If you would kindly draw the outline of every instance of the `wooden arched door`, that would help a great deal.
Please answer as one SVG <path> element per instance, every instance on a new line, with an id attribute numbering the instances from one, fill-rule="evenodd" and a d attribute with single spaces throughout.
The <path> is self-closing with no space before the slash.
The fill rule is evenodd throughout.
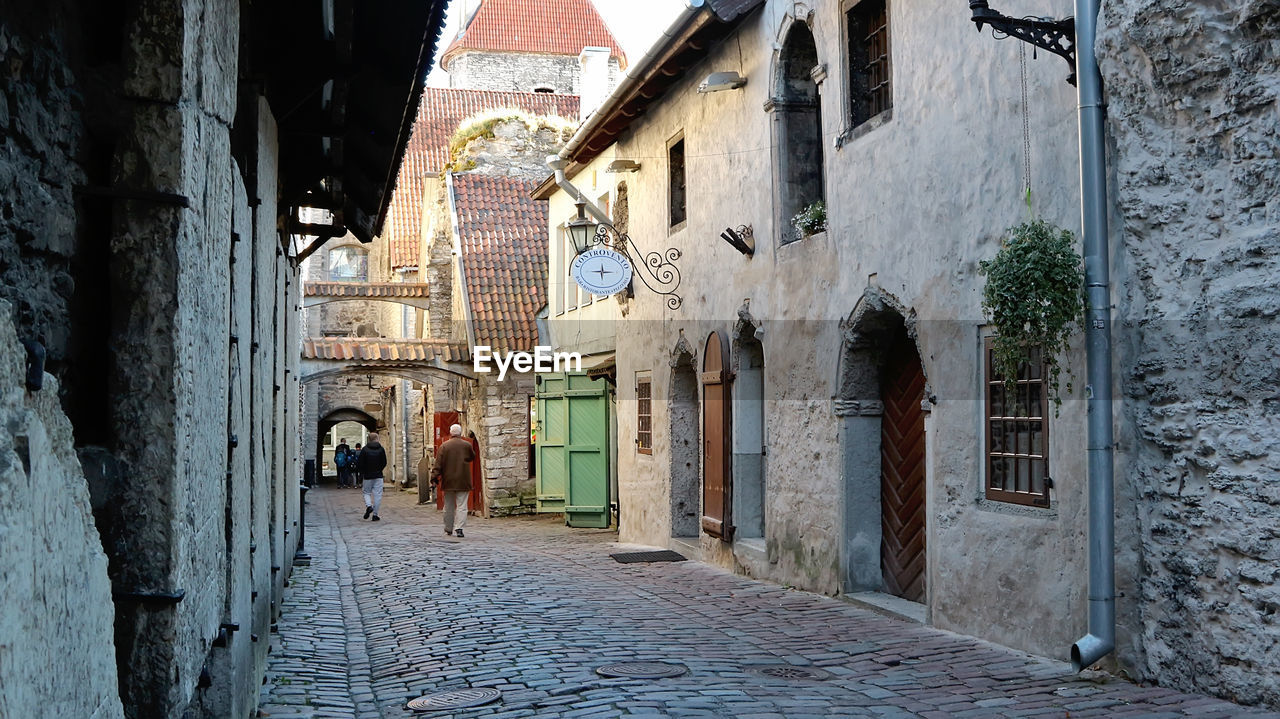
<path id="1" fill-rule="evenodd" d="M 703 388 L 702 416 L 703 460 L 703 493 L 701 526 L 706 533 L 727 542 L 732 540 L 733 530 L 731 514 L 731 403 L 730 388 L 732 376 L 729 370 L 729 347 L 721 331 L 713 331 L 708 337 L 704 348 L 701 381 Z"/>
<path id="2" fill-rule="evenodd" d="M 924 413 L 920 404 L 924 397 L 925 379 L 922 366 L 913 341 L 903 332 L 888 351 L 882 374 L 882 395 L 884 410 L 881 425 L 881 498 L 882 530 L 881 559 L 885 587 L 888 593 L 917 602 L 926 601 L 926 510 Z"/>

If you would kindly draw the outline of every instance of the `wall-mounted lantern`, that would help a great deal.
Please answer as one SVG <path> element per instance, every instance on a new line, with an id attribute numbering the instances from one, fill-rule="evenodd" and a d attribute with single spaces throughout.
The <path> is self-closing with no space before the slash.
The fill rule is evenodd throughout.
<path id="1" fill-rule="evenodd" d="M 597 230 L 598 224 L 585 216 L 585 202 L 576 202 L 577 217 L 565 224 L 575 250 L 575 255 L 579 255 L 586 251 L 593 242 Z"/>

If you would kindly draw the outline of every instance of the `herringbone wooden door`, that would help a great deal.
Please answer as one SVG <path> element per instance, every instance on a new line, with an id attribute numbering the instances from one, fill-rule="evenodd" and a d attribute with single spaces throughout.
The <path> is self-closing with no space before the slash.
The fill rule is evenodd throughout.
<path id="1" fill-rule="evenodd" d="M 923 602 L 925 598 L 925 540 L 926 536 L 924 415 L 921 406 L 925 382 L 921 364 L 911 341 L 905 336 L 889 354 L 883 373 L 882 394 L 884 409 L 882 420 L 881 454 L 882 464 L 881 491 L 882 526 L 881 562 L 885 585 L 889 593 L 914 601 Z"/>

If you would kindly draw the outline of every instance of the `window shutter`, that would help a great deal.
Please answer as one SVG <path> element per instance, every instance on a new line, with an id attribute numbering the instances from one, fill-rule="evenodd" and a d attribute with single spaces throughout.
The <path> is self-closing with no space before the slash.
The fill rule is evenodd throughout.
<path id="1" fill-rule="evenodd" d="M 732 540 L 733 530 L 731 514 L 731 409 L 729 359 L 728 344 L 719 330 L 708 335 L 704 350 L 701 379 L 703 387 L 702 417 L 703 421 L 703 493 L 701 526 L 709 534 L 727 542 Z"/>

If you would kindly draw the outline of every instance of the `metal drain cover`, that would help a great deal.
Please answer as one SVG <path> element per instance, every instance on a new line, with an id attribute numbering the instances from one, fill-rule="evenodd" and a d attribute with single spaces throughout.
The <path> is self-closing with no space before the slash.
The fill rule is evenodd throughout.
<path id="1" fill-rule="evenodd" d="M 748 670 L 753 673 L 762 676 L 776 679 L 797 680 L 824 680 L 829 678 L 830 674 L 822 669 L 782 664 L 752 667 Z"/>
<path id="2" fill-rule="evenodd" d="M 651 679 L 675 677 L 687 673 L 687 668 L 681 665 L 662 662 L 623 662 L 605 665 L 597 668 L 595 672 L 603 677 L 641 679 Z"/>
<path id="3" fill-rule="evenodd" d="M 440 692 L 423 696 L 409 701 L 406 706 L 411 710 L 429 712 L 468 708 L 480 706 L 494 702 L 501 697 L 501 691 L 491 688 L 465 688 Z"/>

